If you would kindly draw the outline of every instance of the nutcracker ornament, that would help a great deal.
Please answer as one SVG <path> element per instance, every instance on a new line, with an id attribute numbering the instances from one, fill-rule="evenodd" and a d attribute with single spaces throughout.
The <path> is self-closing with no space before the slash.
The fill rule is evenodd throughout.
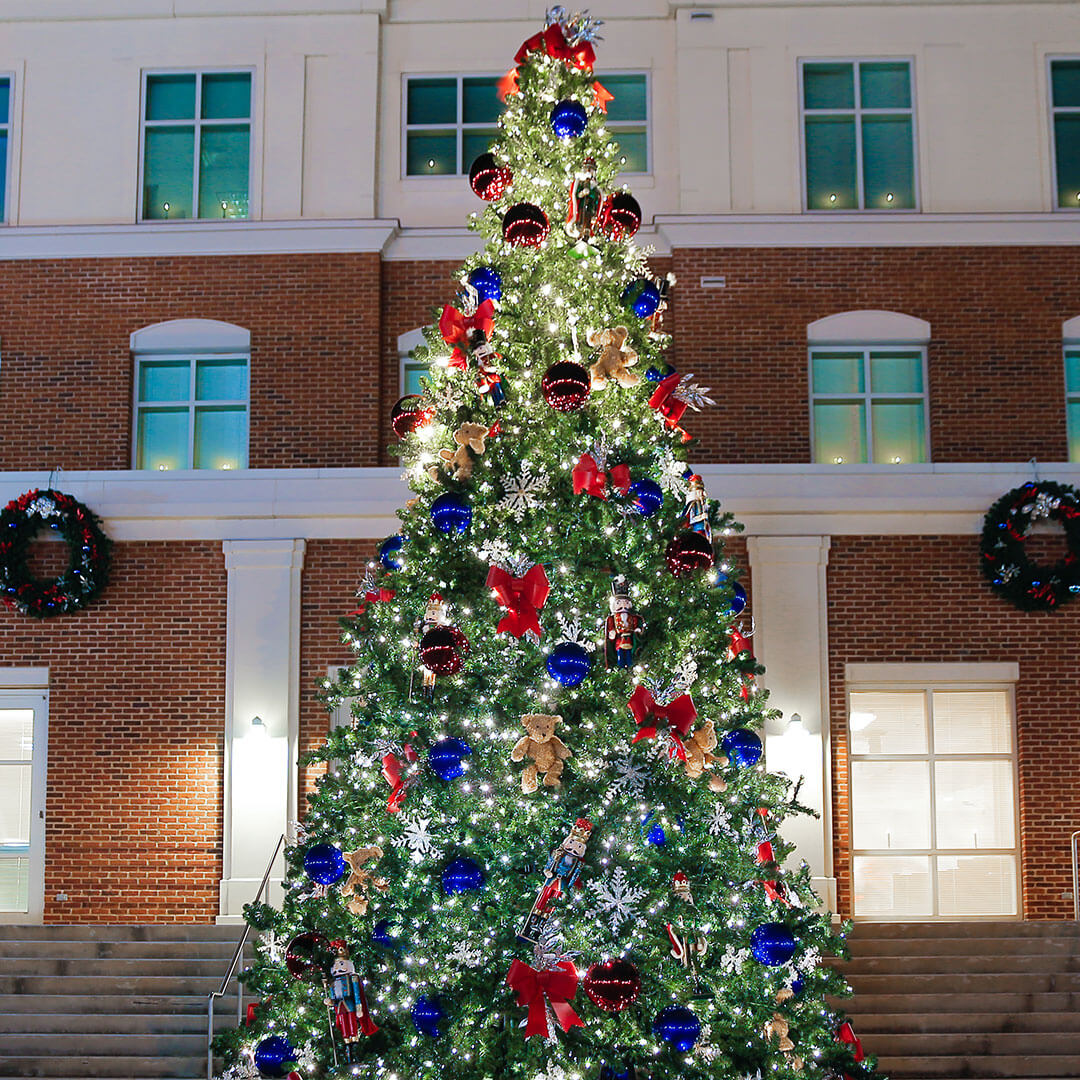
<path id="1" fill-rule="evenodd" d="M 570 236 L 580 241 L 579 247 L 584 250 L 592 236 L 596 225 L 602 201 L 602 193 L 595 180 L 596 162 L 592 156 L 585 158 L 580 169 L 576 172 L 570 190 L 566 230 Z"/>
<path id="2" fill-rule="evenodd" d="M 688 490 L 682 516 L 686 528 L 694 532 L 701 533 L 711 544 L 712 540 L 708 499 L 706 494 L 702 477 L 697 474 L 692 474 L 688 480 Z"/>
<path id="3" fill-rule="evenodd" d="M 707 939 L 700 930 L 695 905 L 687 876 L 681 871 L 674 874 L 672 890 L 676 899 L 685 905 L 685 918 L 666 924 L 666 929 L 671 945 L 671 956 L 696 977 L 695 958 L 705 958 L 708 946 Z"/>
<path id="4" fill-rule="evenodd" d="M 358 1042 L 361 1034 L 371 1036 L 379 1030 L 370 1017 L 362 981 L 358 975 L 343 940 L 337 940 L 331 943 L 336 952 L 336 957 L 331 967 L 331 980 L 326 1003 L 333 1008 L 334 1021 L 345 1044 L 347 1061 L 351 1063 L 359 1058 Z"/>
<path id="5" fill-rule="evenodd" d="M 667 308 L 671 288 L 676 284 L 676 276 L 670 272 L 662 277 L 655 277 L 654 281 L 659 295 L 659 302 L 655 311 L 649 319 L 650 324 L 649 337 L 655 339 L 662 336 L 663 313 Z"/>
<path id="6" fill-rule="evenodd" d="M 420 667 L 423 677 L 423 696 L 426 701 L 433 701 L 436 676 L 436 672 L 423 663 L 423 642 L 426 635 L 431 631 L 437 628 L 449 626 L 449 619 L 446 605 L 440 593 L 434 591 L 430 597 L 423 617 L 418 626 L 419 638 L 421 645 L 421 660 Z"/>
<path id="7" fill-rule="evenodd" d="M 634 661 L 635 638 L 643 633 L 646 625 L 643 617 L 634 610 L 629 594 L 628 583 L 622 578 L 617 578 L 611 583 L 612 594 L 609 601 L 611 611 L 605 622 L 605 653 L 606 667 L 631 668 Z"/>
<path id="8" fill-rule="evenodd" d="M 562 892 L 572 889 L 577 883 L 583 868 L 586 846 L 593 827 L 586 818 L 578 818 L 567 836 L 552 852 L 545 866 L 545 881 L 530 912 L 518 933 L 518 939 L 535 944 L 539 944 L 540 936 L 552 914 L 552 903 Z"/>

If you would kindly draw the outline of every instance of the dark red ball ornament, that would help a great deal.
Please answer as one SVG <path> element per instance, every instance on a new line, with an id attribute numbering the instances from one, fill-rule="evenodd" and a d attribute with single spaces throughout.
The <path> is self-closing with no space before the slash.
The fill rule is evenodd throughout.
<path id="1" fill-rule="evenodd" d="M 486 201 L 499 200 L 512 183 L 513 177 L 512 171 L 506 166 L 500 164 L 490 152 L 486 152 L 475 159 L 470 169 L 469 178 L 470 186 L 476 195 Z"/>
<path id="2" fill-rule="evenodd" d="M 290 940 L 286 948 L 285 959 L 287 968 L 294 978 L 301 979 L 311 982 L 320 982 L 328 973 L 334 957 L 328 939 L 322 934 L 315 932 L 306 932 L 297 935 Z"/>
<path id="3" fill-rule="evenodd" d="M 546 402 L 554 409 L 561 412 L 572 412 L 582 408 L 590 396 L 591 380 L 589 371 L 581 365 L 572 361 L 558 361 L 547 369 L 541 383 L 541 389 Z"/>
<path id="4" fill-rule="evenodd" d="M 457 627 L 447 626 L 437 626 L 427 631 L 421 638 L 419 652 L 421 663 L 429 670 L 438 675 L 450 675 L 456 673 L 462 669 L 464 656 L 468 654 L 469 646 L 467 639 Z"/>
<path id="5" fill-rule="evenodd" d="M 696 572 L 710 568 L 713 564 L 713 550 L 711 544 L 704 534 L 689 530 L 685 530 L 670 540 L 665 553 L 665 558 L 668 569 L 677 578 L 684 578 Z"/>
<path id="6" fill-rule="evenodd" d="M 627 1008 L 637 1000 L 642 987 L 641 977 L 636 966 L 624 959 L 610 959 L 601 963 L 593 964 L 589 969 L 582 983 L 583 989 L 592 1002 L 603 1011 L 617 1013 Z"/>
<path id="7" fill-rule="evenodd" d="M 549 220 L 542 208 L 530 203 L 525 202 L 516 204 L 509 209 L 503 219 L 503 237 L 506 242 L 515 246 L 537 247 L 548 237 L 550 230 Z"/>
<path id="8" fill-rule="evenodd" d="M 425 405 L 424 399 L 418 395 L 406 395 L 398 400 L 393 407 L 391 414 L 391 426 L 397 436 L 402 439 L 429 424 L 433 417 L 433 411 L 430 407 Z"/>
<path id="9" fill-rule="evenodd" d="M 641 225 L 642 215 L 640 206 L 635 197 L 625 191 L 610 194 L 605 201 L 600 217 L 600 228 L 605 236 L 614 241 L 628 240 L 634 236 Z"/>

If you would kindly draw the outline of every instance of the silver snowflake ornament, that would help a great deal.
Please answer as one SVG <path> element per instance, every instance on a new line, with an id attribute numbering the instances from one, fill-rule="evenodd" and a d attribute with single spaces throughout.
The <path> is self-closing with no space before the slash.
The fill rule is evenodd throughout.
<path id="1" fill-rule="evenodd" d="M 612 766 L 613 778 L 609 786 L 609 792 L 624 794 L 632 797 L 642 795 L 645 790 L 648 776 L 648 772 L 644 764 L 637 764 L 629 757 L 625 757 L 614 762 Z"/>
<path id="2" fill-rule="evenodd" d="M 734 829 L 730 812 L 723 803 L 715 803 L 708 825 L 708 832 L 713 836 L 720 836 L 726 834 L 734 834 Z"/>
<path id="3" fill-rule="evenodd" d="M 459 940 L 454 945 L 447 957 L 450 962 L 457 963 L 469 968 L 478 968 L 486 961 L 484 955 L 480 948 L 471 941 Z"/>
<path id="4" fill-rule="evenodd" d="M 43 519 L 46 519 L 60 516 L 61 512 L 57 507 L 51 496 L 45 495 L 39 495 L 27 506 L 27 514 L 36 516 Z"/>
<path id="5" fill-rule="evenodd" d="M 596 644 L 593 639 L 595 632 L 590 633 L 582 627 L 580 616 L 567 617 L 561 612 L 556 612 L 556 619 L 559 625 L 559 636 L 560 640 L 577 644 L 589 651 L 595 650 Z"/>
<path id="6" fill-rule="evenodd" d="M 439 853 L 439 849 L 430 830 L 431 819 L 420 817 L 402 817 L 401 822 L 403 829 L 402 834 L 393 838 L 390 842 L 396 847 L 408 849 L 417 861 L 422 857 Z"/>
<path id="7" fill-rule="evenodd" d="M 686 462 L 676 458 L 670 448 L 665 448 L 661 455 L 658 463 L 660 476 L 658 481 L 662 489 L 682 499 L 690 489 L 684 474 L 689 470 Z"/>
<path id="8" fill-rule="evenodd" d="M 269 930 L 259 936 L 259 945 L 262 947 L 269 962 L 273 964 L 281 964 L 284 955 L 281 940 L 273 930 Z"/>
<path id="9" fill-rule="evenodd" d="M 604 878 L 591 880 L 587 886 L 595 895 L 594 915 L 599 919 L 608 921 L 613 933 L 618 933 L 619 927 L 638 916 L 635 906 L 646 896 L 647 890 L 629 882 L 626 869 L 620 866 Z"/>
<path id="10" fill-rule="evenodd" d="M 490 565 L 494 565 L 506 568 L 514 557 L 509 544 L 506 540 L 500 537 L 491 537 L 484 539 L 477 551 L 478 556 L 480 560 Z"/>
<path id="11" fill-rule="evenodd" d="M 541 495 L 546 492 L 549 484 L 548 477 L 535 473 L 531 464 L 523 461 L 519 472 L 507 475 L 502 482 L 504 494 L 497 504 L 507 510 L 518 522 L 522 521 L 527 511 L 538 508 L 541 504 Z"/>

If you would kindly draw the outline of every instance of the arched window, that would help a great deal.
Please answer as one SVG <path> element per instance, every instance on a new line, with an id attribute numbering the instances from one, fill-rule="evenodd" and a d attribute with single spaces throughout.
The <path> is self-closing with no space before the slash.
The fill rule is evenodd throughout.
<path id="1" fill-rule="evenodd" d="M 1066 320 L 1063 324 L 1063 332 L 1068 440 L 1068 456 L 1070 461 L 1080 461 L 1080 316 Z"/>
<path id="2" fill-rule="evenodd" d="M 214 320 L 182 319 L 155 324 L 133 332 L 131 338 L 135 382 L 133 464 L 136 469 L 235 469 L 248 467 L 250 332 L 242 327 Z"/>
<path id="3" fill-rule="evenodd" d="M 815 462 L 838 464 L 911 464 L 929 461 L 926 357 L 931 325 L 924 320 L 896 312 L 877 310 L 861 310 L 834 314 L 808 325 L 809 374 L 811 394 L 811 434 Z"/>
<path id="4" fill-rule="evenodd" d="M 402 396 L 409 394 L 421 393 L 420 378 L 428 372 L 428 364 L 413 359 L 411 354 L 417 347 L 426 343 L 423 333 L 423 328 L 417 328 L 400 335 L 397 340 L 397 347 L 399 358 L 400 384 L 400 392 Z"/>

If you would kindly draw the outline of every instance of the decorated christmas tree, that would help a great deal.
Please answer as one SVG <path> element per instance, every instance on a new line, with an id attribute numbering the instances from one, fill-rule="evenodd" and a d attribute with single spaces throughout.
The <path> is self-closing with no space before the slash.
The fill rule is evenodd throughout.
<path id="1" fill-rule="evenodd" d="M 604 122 L 610 96 L 593 72 L 596 22 L 554 8 L 543 31 L 524 42 L 499 90 L 506 104 L 493 145 L 470 169 L 470 186 L 488 206 L 471 223 L 489 242 L 461 268 L 460 290 L 437 315 L 416 355 L 431 366 L 423 394 L 397 403 L 392 421 L 414 497 L 400 513 L 401 534 L 384 541 L 345 630 L 357 660 L 325 689 L 330 705 L 350 701 L 352 726 L 336 729 L 314 759 L 329 762 L 287 856 L 284 907 L 249 906 L 247 919 L 263 934 L 245 984 L 257 1000 L 246 1025 L 219 1038 L 228 1076 L 356 1076 L 384 1080 L 599 1080 L 857 1076 L 869 1073 L 850 1028 L 824 999 L 844 991 L 843 979 L 819 960 L 843 947 L 810 889 L 809 868 L 783 869 L 791 848 L 776 833 L 786 816 L 801 812 L 792 780 L 765 772 L 760 731 L 769 711 L 757 683 L 746 597 L 722 542 L 737 529 L 687 463 L 693 410 L 712 405 L 704 389 L 666 364 L 663 316 L 671 277 L 655 278 L 632 240 L 642 217 L 632 193 L 616 184 L 621 152 Z"/>

